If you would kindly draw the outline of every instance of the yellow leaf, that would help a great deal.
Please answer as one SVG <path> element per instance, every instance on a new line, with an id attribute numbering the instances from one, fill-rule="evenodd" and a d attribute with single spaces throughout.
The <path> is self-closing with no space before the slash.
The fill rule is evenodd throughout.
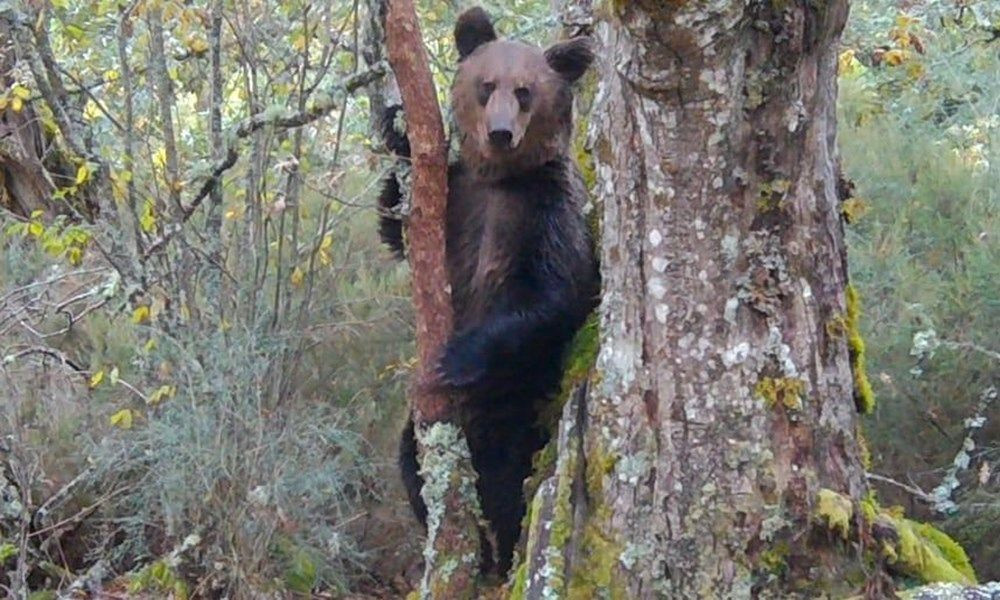
<path id="1" fill-rule="evenodd" d="M 23 107 L 23 100 L 18 97 L 14 97 L 11 101 L 11 109 L 15 112 L 20 112 Z"/>
<path id="2" fill-rule="evenodd" d="M 84 105 L 83 116 L 87 121 L 91 122 L 99 118 L 102 114 L 97 104 L 92 100 L 88 100 Z"/>
<path id="3" fill-rule="evenodd" d="M 117 385 L 119 381 L 119 370 L 117 366 L 114 366 L 110 372 L 109 377 L 109 383 L 112 385 Z"/>
<path id="4" fill-rule="evenodd" d="M 171 385 L 165 385 L 161 386 L 149 396 L 148 403 L 151 405 L 155 405 L 166 399 L 174 396 L 176 392 L 175 386 Z"/>
<path id="5" fill-rule="evenodd" d="M 156 224 L 156 217 L 154 208 L 154 204 L 152 200 L 147 200 L 144 205 L 143 213 L 140 217 L 140 226 L 145 233 L 151 233 L 155 230 Z"/>
<path id="6" fill-rule="evenodd" d="M 883 57 L 884 61 L 891 66 L 897 66 L 903 63 L 907 59 L 907 54 L 905 50 L 893 49 L 886 52 Z"/>
<path id="7" fill-rule="evenodd" d="M 28 100 L 30 97 L 30 91 L 25 87 L 19 84 L 15 84 L 11 91 L 15 98 L 19 98 L 22 100 Z"/>
<path id="8" fill-rule="evenodd" d="M 209 46 L 207 42 L 200 37 L 194 36 L 187 39 L 186 44 L 190 51 L 195 54 L 201 54 L 208 50 Z"/>
<path id="9" fill-rule="evenodd" d="M 913 79 L 918 79 L 924 75 L 925 70 L 923 64 L 917 61 L 909 61 L 906 66 L 906 71 L 908 76 Z"/>
<path id="10" fill-rule="evenodd" d="M 858 75 L 864 68 L 860 61 L 856 57 L 855 50 L 849 48 L 839 55 L 838 60 L 838 75 L 842 76 L 851 77 Z"/>
<path id="11" fill-rule="evenodd" d="M 90 177 L 91 172 L 87 164 L 86 163 L 79 165 L 76 175 L 75 181 L 77 185 L 85 183 Z"/>
<path id="12" fill-rule="evenodd" d="M 164 167 L 166 163 L 166 155 L 165 148 L 161 148 L 155 152 L 152 158 L 154 165 L 160 168 Z"/>
<path id="13" fill-rule="evenodd" d="M 304 279 L 304 273 L 299 267 L 295 267 L 291 275 L 290 279 L 293 286 L 297 287 L 301 285 Z"/>
<path id="14" fill-rule="evenodd" d="M 908 15 L 902 13 L 896 17 L 896 26 L 900 28 L 906 28 L 917 23 L 917 19 Z"/>
<path id="15" fill-rule="evenodd" d="M 150 316 L 150 310 L 148 305 L 142 305 L 135 308 L 133 314 L 132 319 L 135 324 L 140 324 L 148 320 Z"/>
<path id="16" fill-rule="evenodd" d="M 300 52 L 304 50 L 306 45 L 307 38 L 304 34 L 300 32 L 293 38 L 292 47 L 296 50 Z"/>
<path id="17" fill-rule="evenodd" d="M 117 426 L 123 429 L 131 429 L 133 422 L 133 412 L 130 408 L 125 408 L 113 414 L 110 418 L 110 424 L 113 426 Z"/>
<path id="18" fill-rule="evenodd" d="M 157 343 L 155 338 L 150 338 L 144 346 L 144 350 L 148 353 L 157 347 Z"/>
<path id="19" fill-rule="evenodd" d="M 327 233 L 324 237 L 321 243 L 320 249 L 325 250 L 329 249 L 332 245 L 332 235 Z"/>
<path id="20" fill-rule="evenodd" d="M 72 247 L 66 250 L 66 257 L 69 262 L 72 266 L 78 266 L 81 264 L 83 256 L 83 249 L 76 247 Z"/>
<path id="21" fill-rule="evenodd" d="M 89 381 L 89 387 L 92 389 L 96 388 L 103 381 L 104 375 L 104 370 L 99 370 L 92 375 Z"/>
<path id="22" fill-rule="evenodd" d="M 118 80 L 119 76 L 119 71 L 111 69 L 104 72 L 103 77 L 106 82 L 110 83 Z"/>

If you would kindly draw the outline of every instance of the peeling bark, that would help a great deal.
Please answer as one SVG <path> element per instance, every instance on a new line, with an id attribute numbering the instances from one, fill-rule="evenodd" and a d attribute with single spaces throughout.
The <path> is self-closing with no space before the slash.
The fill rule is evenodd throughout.
<path id="1" fill-rule="evenodd" d="M 560 472 L 542 484 L 534 503 L 546 525 L 531 522 L 525 580 L 515 582 L 515 596 L 538 597 L 536 581 L 552 571 L 539 562 L 548 553 L 565 557 L 562 581 L 549 579 L 557 594 L 569 597 L 688 598 L 813 597 L 863 585 L 862 559 L 816 514 L 819 491 L 828 490 L 857 504 L 867 491 L 859 450 L 850 348 L 845 333 L 847 275 L 841 211 L 837 190 L 835 133 L 836 47 L 847 13 L 847 0 L 819 4 L 635 1 L 613 2 L 596 30 L 605 49 L 591 138 L 596 165 L 598 205 L 603 208 L 601 346 L 594 382 L 577 426 L 581 468 L 575 480 L 584 497 L 569 496 L 575 515 L 568 540 L 554 540 L 560 508 Z M 852 540 L 860 539 L 852 520 Z"/>

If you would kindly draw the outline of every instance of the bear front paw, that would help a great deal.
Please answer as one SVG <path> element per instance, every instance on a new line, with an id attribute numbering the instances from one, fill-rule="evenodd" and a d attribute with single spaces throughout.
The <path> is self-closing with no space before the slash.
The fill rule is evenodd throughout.
<path id="1" fill-rule="evenodd" d="M 489 353 L 488 348 L 481 337 L 473 333 L 460 336 L 450 341 L 447 345 L 437 367 L 437 376 L 442 385 L 453 387 L 467 387 L 481 382 L 487 373 L 489 365 Z"/>

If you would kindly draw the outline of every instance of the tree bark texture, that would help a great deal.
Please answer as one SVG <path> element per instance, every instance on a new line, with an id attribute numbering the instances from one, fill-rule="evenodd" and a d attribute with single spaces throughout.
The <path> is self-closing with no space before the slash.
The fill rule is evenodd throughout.
<path id="1" fill-rule="evenodd" d="M 416 342 L 419 361 L 418 385 L 413 386 L 411 402 L 423 480 L 422 496 L 427 507 L 427 540 L 424 553 L 425 563 L 421 592 L 423 598 L 459 599 L 475 597 L 480 555 L 479 525 L 480 515 L 475 473 L 463 431 L 452 419 L 453 407 L 448 395 L 425 384 L 433 381 L 432 370 L 452 330 L 452 310 L 445 259 L 445 217 L 447 194 L 447 147 L 440 110 L 416 14 L 412 0 L 389 0 L 385 26 L 388 58 L 397 80 L 407 121 L 407 135 L 411 150 L 411 208 L 408 224 L 409 257 L 416 318 Z"/>
<path id="2" fill-rule="evenodd" d="M 535 497 L 528 537 L 527 568 L 515 580 L 515 594 L 527 597 L 729 598 L 810 596 L 845 585 L 845 576 L 858 574 L 861 561 L 843 540 L 856 534 L 853 507 L 867 492 L 859 450 L 851 349 L 848 342 L 845 248 L 836 173 L 835 120 L 837 42 L 847 15 L 847 2 L 612 1 L 597 28 L 603 60 L 591 132 L 602 226 L 601 350 L 585 407 L 564 411 L 556 471 Z M 843 499 L 848 505 L 842 532 L 825 519 L 820 499 Z M 579 443 L 567 439 L 576 430 Z"/>
<path id="3" fill-rule="evenodd" d="M 51 175 L 64 175 L 71 178 L 74 173 L 72 165 L 68 165 L 59 152 L 47 151 L 51 143 L 43 129 L 39 117 L 31 103 L 20 100 L 16 111 L 12 102 L 0 112 L 0 206 L 24 217 L 37 210 L 52 211 L 57 208 L 51 197 L 56 187 Z M 0 88 L 11 90 L 16 82 L 12 76 L 17 56 L 12 29 L 9 23 L 0 20 Z M 80 206 L 85 211 L 90 207 Z"/>

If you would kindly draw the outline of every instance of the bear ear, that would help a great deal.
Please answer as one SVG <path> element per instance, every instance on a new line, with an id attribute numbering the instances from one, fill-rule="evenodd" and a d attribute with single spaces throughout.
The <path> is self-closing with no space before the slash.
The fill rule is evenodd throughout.
<path id="1" fill-rule="evenodd" d="M 586 37 L 577 37 L 569 40 L 557 43 L 546 49 L 544 54 L 548 65 L 570 83 L 574 82 L 584 74 L 593 62 L 594 55 L 590 39 Z"/>
<path id="2" fill-rule="evenodd" d="M 467 10 L 459 16 L 454 31 L 454 35 L 459 55 L 459 61 L 463 60 L 477 48 L 483 44 L 496 40 L 497 36 L 488 14 L 483 8 L 477 6 Z"/>

